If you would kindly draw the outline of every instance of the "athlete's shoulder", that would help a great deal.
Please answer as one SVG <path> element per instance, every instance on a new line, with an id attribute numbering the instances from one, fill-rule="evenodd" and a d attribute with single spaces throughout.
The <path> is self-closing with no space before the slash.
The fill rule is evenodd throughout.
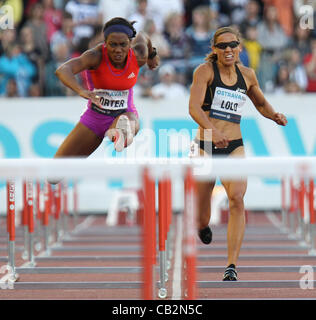
<path id="1" fill-rule="evenodd" d="M 208 62 L 206 62 L 201 64 L 194 70 L 195 75 L 202 76 L 209 76 L 213 74 L 213 67 L 212 63 Z"/>
<path id="2" fill-rule="evenodd" d="M 81 55 L 81 59 L 89 61 L 89 64 L 90 68 L 94 68 L 98 66 L 102 60 L 102 50 L 103 44 L 98 44 L 96 47 L 89 49 L 86 51 Z"/>
<path id="3" fill-rule="evenodd" d="M 254 79 L 256 77 L 254 69 L 245 66 L 240 63 L 237 64 L 237 65 L 243 76 L 248 78 L 249 79 Z"/>

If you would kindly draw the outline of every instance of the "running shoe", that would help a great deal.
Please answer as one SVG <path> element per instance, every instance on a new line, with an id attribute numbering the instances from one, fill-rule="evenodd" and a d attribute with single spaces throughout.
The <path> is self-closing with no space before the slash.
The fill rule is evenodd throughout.
<path id="1" fill-rule="evenodd" d="M 120 152 L 121 151 L 126 147 L 131 144 L 133 140 L 133 136 L 130 122 L 129 118 L 125 115 L 122 115 L 117 122 L 116 127 L 116 132 L 114 146 L 116 151 Z"/>
<path id="2" fill-rule="evenodd" d="M 208 226 L 203 229 L 199 230 L 199 233 L 198 234 L 201 241 L 205 244 L 210 244 L 212 240 L 212 232 L 209 226 Z"/>
<path id="3" fill-rule="evenodd" d="M 237 281 L 237 273 L 235 267 L 234 267 L 228 266 L 230 267 L 227 267 L 223 276 L 223 281 Z"/>

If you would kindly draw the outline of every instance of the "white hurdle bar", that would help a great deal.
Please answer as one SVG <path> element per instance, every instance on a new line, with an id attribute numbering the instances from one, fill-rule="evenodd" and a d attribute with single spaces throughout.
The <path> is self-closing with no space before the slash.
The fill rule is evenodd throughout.
<path id="1" fill-rule="evenodd" d="M 93 158 L 83 159 L 74 158 L 60 159 L 0 159 L 0 177 L 6 179 L 13 179 L 17 178 L 28 179 L 51 179 L 56 178 L 65 179 L 88 178 L 102 179 L 106 178 L 110 179 L 119 177 L 132 178 L 141 183 L 141 171 L 144 166 L 148 167 L 151 173 L 154 178 L 161 178 L 166 170 L 170 171 L 171 177 L 183 177 L 185 168 L 190 165 L 193 169 L 193 175 L 196 180 L 208 180 L 216 177 L 229 178 L 231 179 L 250 176 L 261 177 L 283 177 L 298 176 L 302 178 L 316 177 L 316 157 L 259 157 L 237 158 L 200 158 L 119 158 L 111 159 L 113 158 L 97 159 Z M 111 170 L 105 170 L 111 167 Z"/>

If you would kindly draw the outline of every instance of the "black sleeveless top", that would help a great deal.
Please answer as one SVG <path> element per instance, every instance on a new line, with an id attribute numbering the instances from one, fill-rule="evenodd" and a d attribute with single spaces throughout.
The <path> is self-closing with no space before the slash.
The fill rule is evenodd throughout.
<path id="1" fill-rule="evenodd" d="M 233 91 L 245 94 L 247 93 L 247 86 L 243 76 L 236 63 L 235 66 L 235 70 L 237 74 L 237 80 L 235 84 L 231 86 L 226 85 L 222 82 L 217 64 L 216 62 L 212 62 L 214 73 L 214 77 L 212 82 L 211 85 L 206 88 L 205 98 L 203 103 L 202 108 L 205 111 L 211 111 L 211 107 L 215 93 L 216 88 L 221 88 L 228 89 Z M 210 116 L 212 117 L 211 113 Z"/>

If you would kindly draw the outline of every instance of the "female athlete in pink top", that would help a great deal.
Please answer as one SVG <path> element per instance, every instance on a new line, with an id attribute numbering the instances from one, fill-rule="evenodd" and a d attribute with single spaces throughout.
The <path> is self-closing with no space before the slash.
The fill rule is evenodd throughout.
<path id="1" fill-rule="evenodd" d="M 133 24 L 120 17 L 112 19 L 106 23 L 103 30 L 105 41 L 94 48 L 86 51 L 80 57 L 71 59 L 63 64 L 56 70 L 56 74 L 63 83 L 84 98 L 88 99 L 87 109 L 81 117 L 79 122 L 67 137 L 57 151 L 54 157 L 65 157 L 88 156 L 97 149 L 106 135 L 114 144 L 116 151 L 121 151 L 131 143 L 139 128 L 138 115 L 133 100 L 133 87 L 136 83 L 139 70 L 146 62 L 150 69 L 155 69 L 159 63 L 159 58 L 147 35 L 143 33 L 136 34 Z M 76 80 L 75 75 L 84 71 L 88 90 L 82 87 Z"/>

